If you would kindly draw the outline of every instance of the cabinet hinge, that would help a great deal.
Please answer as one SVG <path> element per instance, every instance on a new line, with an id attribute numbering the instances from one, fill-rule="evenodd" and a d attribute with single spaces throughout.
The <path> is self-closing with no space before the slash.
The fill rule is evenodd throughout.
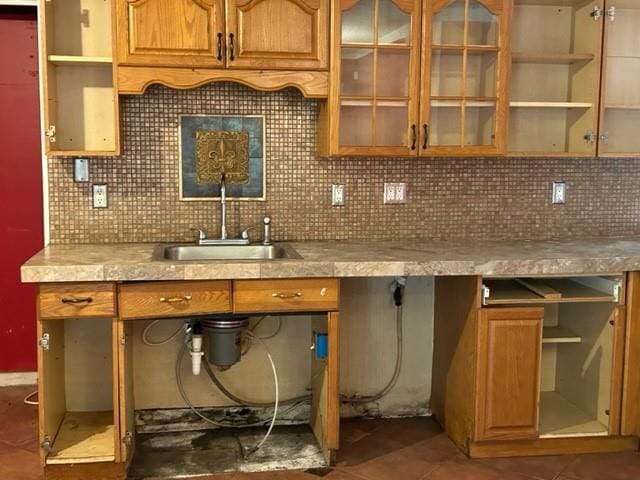
<path id="1" fill-rule="evenodd" d="M 45 131 L 45 136 L 49 138 L 49 142 L 54 143 L 56 142 L 56 129 L 55 125 L 50 125 Z"/>
<path id="2" fill-rule="evenodd" d="M 123 346 L 127 344 L 128 335 L 126 333 L 121 336 L 120 341 L 121 345 L 123 345 Z"/>
<path id="3" fill-rule="evenodd" d="M 124 444 L 128 446 L 132 445 L 133 441 L 133 436 L 131 432 L 130 431 L 126 431 L 124 436 L 122 440 Z"/>
<path id="4" fill-rule="evenodd" d="M 613 295 L 615 303 L 620 301 L 620 296 L 622 287 L 622 283 L 619 281 L 614 285 L 613 290 Z"/>
<path id="5" fill-rule="evenodd" d="M 608 145 L 609 141 L 609 132 L 604 132 L 600 135 L 600 139 L 603 145 Z"/>
<path id="6" fill-rule="evenodd" d="M 52 443 L 49 436 L 45 434 L 44 440 L 41 442 L 40 447 L 49 454 L 52 450 Z"/>
<path id="7" fill-rule="evenodd" d="M 598 137 L 593 131 L 589 131 L 584 135 L 584 139 L 590 144 L 594 144 L 597 141 Z"/>
<path id="8" fill-rule="evenodd" d="M 607 16 L 610 21 L 614 21 L 615 20 L 616 10 L 615 6 L 609 6 L 607 10 Z"/>
<path id="9" fill-rule="evenodd" d="M 46 333 L 43 333 L 41 337 L 38 341 L 38 346 L 42 348 L 44 350 L 49 350 L 50 346 L 50 334 Z"/>
<path id="10" fill-rule="evenodd" d="M 488 304 L 488 301 L 490 297 L 490 288 L 483 284 L 482 287 L 482 305 L 485 306 Z"/>
<path id="11" fill-rule="evenodd" d="M 590 14 L 590 16 L 596 21 L 603 17 L 603 9 L 599 6 L 594 6 L 592 11 Z"/>

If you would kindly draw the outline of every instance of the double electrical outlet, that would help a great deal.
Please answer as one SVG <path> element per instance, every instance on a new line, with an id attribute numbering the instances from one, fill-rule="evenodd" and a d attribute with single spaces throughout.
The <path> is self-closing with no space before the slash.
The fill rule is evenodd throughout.
<path id="1" fill-rule="evenodd" d="M 407 196 L 406 183 L 402 182 L 394 182 L 390 183 L 384 183 L 383 196 L 383 204 L 403 204 L 407 202 Z M 344 184 L 332 184 L 331 206 L 344 206 L 346 194 Z"/>

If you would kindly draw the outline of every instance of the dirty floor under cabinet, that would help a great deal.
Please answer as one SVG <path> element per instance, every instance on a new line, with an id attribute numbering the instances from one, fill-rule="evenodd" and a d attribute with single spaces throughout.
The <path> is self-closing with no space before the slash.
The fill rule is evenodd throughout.
<path id="1" fill-rule="evenodd" d="M 640 453 L 634 452 L 478 460 L 469 460 L 458 450 L 430 418 L 400 420 L 368 420 L 344 421 L 341 426 L 341 446 L 337 466 L 331 469 L 323 468 L 319 469 L 254 473 L 234 473 L 199 476 L 197 480 L 636 480 L 640 479 Z M 34 387 L 0 387 L 0 480 L 43 480 L 38 458 L 37 433 L 37 407 L 22 404 L 23 399 Z"/>

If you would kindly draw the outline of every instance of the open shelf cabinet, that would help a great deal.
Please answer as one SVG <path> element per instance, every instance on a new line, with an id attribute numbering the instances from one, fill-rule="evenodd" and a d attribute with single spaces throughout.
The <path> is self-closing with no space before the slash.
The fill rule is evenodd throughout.
<path id="1" fill-rule="evenodd" d="M 37 324 L 40 341 L 39 356 L 40 432 L 42 459 L 45 465 L 114 462 L 119 460 L 117 393 L 117 365 L 114 359 L 115 323 L 112 318 L 69 318 L 65 319 L 40 319 Z"/>
<path id="2" fill-rule="evenodd" d="M 48 156 L 70 156 L 75 155 L 92 156 L 111 156 L 119 154 L 119 112 L 115 70 L 113 60 L 113 8 L 111 0 L 41 0 L 40 21 L 43 26 L 42 50 L 43 76 L 44 82 L 45 150 Z"/>
<path id="3" fill-rule="evenodd" d="M 594 4 L 581 0 L 515 0 L 512 23 L 511 52 L 510 104 L 507 151 L 513 155 L 578 155 L 593 156 L 596 151 L 598 116 L 597 108 L 599 92 L 602 22 L 592 16 Z"/>

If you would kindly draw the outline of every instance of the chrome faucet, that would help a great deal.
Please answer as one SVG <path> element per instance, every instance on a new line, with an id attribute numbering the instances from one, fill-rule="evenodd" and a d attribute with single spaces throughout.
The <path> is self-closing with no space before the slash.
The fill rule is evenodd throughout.
<path id="1" fill-rule="evenodd" d="M 191 228 L 198 233 L 197 244 L 200 245 L 250 245 L 249 231 L 252 226 L 242 231 L 241 238 L 233 239 L 229 239 L 228 236 L 226 224 L 226 188 L 225 173 L 223 172 L 221 176 L 220 193 L 221 214 L 220 235 L 219 239 L 208 238 L 203 230 L 199 228 Z"/>

